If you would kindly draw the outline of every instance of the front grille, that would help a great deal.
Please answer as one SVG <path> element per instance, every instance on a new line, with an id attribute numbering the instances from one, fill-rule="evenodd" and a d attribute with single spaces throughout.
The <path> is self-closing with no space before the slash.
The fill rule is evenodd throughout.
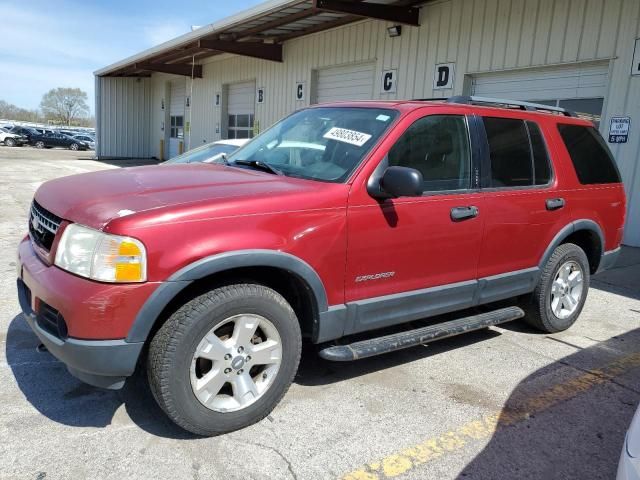
<path id="1" fill-rule="evenodd" d="M 29 222 L 29 231 L 32 237 L 37 244 L 48 251 L 50 250 L 54 239 L 62 219 L 42 207 L 34 200 L 31 207 Z"/>

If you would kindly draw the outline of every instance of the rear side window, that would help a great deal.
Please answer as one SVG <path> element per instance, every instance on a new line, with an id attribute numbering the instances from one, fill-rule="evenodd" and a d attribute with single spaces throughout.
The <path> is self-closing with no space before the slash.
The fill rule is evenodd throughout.
<path id="1" fill-rule="evenodd" d="M 524 121 L 516 119 L 485 117 L 483 119 L 489 145 L 491 168 L 491 186 L 496 188 L 507 187 L 528 186 L 533 185 L 533 169 L 532 158 L 527 130 Z"/>
<path id="2" fill-rule="evenodd" d="M 535 122 L 527 121 L 527 126 L 532 149 L 535 185 L 547 185 L 551 180 L 551 171 L 550 162 L 547 149 L 540 129 Z"/>
<path id="3" fill-rule="evenodd" d="M 600 134 L 595 128 L 577 125 L 558 124 L 559 131 L 569 153 L 580 183 L 586 184 L 620 183 L 620 176 L 612 155 Z"/>

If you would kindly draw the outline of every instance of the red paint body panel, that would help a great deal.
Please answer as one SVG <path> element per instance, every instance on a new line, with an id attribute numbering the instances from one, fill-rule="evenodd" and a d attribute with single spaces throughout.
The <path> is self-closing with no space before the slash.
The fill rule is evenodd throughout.
<path id="1" fill-rule="evenodd" d="M 302 259 L 317 272 L 325 288 L 329 305 L 460 282 L 537 266 L 548 244 L 563 227 L 577 219 L 591 219 L 600 225 L 606 237 L 606 251 L 619 246 L 626 209 L 622 184 L 581 186 L 557 130 L 557 121 L 586 125 L 585 121 L 538 113 L 445 104 L 413 102 L 361 102 L 339 104 L 345 106 L 396 108 L 400 113 L 394 124 L 344 184 L 324 183 L 211 164 L 192 164 L 112 170 L 66 177 L 43 184 L 34 196 L 38 203 L 61 218 L 113 233 L 132 236 L 142 241 L 148 253 L 148 283 L 121 285 L 104 284 L 77 277 L 48 264 L 55 254 L 56 241 L 49 255 L 38 255 L 26 238 L 18 248 L 25 282 L 36 296 L 60 310 L 68 324 L 70 336 L 87 339 L 125 338 L 136 314 L 154 290 L 181 268 L 207 256 L 236 250 L 259 249 L 282 251 Z M 545 134 L 555 173 L 554 183 L 546 187 L 493 191 L 487 190 L 378 201 L 370 196 L 365 188 L 370 175 L 405 129 L 420 117 L 430 114 L 488 115 L 536 120 Z M 471 221 L 451 222 L 450 208 L 474 205 L 481 213 Z M 566 208 L 551 213 L 545 209 L 545 199 L 558 197 L 566 198 Z M 355 277 L 393 271 L 393 276 L 369 282 L 356 282 Z"/>
<path id="2" fill-rule="evenodd" d="M 118 339 L 126 337 L 133 322 L 140 308 L 157 287 L 159 283 L 153 282 L 120 285 L 95 282 L 73 275 L 54 266 L 46 266 L 33 249 L 28 236 L 20 243 L 18 251 L 19 260 L 22 267 L 22 279 L 31 291 L 32 307 L 37 313 L 40 299 L 59 311 L 65 319 L 70 337 L 82 339 Z"/>

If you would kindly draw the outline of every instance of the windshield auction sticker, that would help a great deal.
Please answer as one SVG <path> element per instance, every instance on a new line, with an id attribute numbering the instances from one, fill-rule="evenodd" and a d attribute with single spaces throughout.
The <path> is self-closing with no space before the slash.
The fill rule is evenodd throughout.
<path id="1" fill-rule="evenodd" d="M 364 145 L 371 137 L 371 135 L 364 133 L 352 130 L 337 127 L 333 127 L 323 135 L 323 138 L 334 140 L 354 145 L 360 147 Z"/>

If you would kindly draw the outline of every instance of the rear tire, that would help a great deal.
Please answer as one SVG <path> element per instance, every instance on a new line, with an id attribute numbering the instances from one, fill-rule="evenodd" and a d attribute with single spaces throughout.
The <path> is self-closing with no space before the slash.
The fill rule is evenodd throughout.
<path id="1" fill-rule="evenodd" d="M 43 149 L 45 146 L 44 142 L 40 141 L 37 141 L 34 146 L 39 149 Z"/>
<path id="2" fill-rule="evenodd" d="M 585 303 L 590 283 L 590 276 L 589 263 L 585 252 L 575 244 L 568 243 L 560 245 L 556 248 L 542 271 L 537 285 L 533 293 L 523 307 L 525 311 L 525 321 L 534 327 L 548 333 L 554 333 L 566 330 L 575 323 L 581 312 Z"/>
<path id="3" fill-rule="evenodd" d="M 179 426 L 197 435 L 210 436 L 231 432 L 259 421 L 271 412 L 287 391 L 297 371 L 301 349 L 301 334 L 298 320 L 292 308 L 279 293 L 262 285 L 250 284 L 238 284 L 218 288 L 195 298 L 178 309 L 157 332 L 151 342 L 147 362 L 149 384 L 156 400 L 165 413 Z"/>
<path id="4" fill-rule="evenodd" d="M 14 147 L 16 144 L 14 139 L 12 138 L 6 138 L 4 142 L 6 147 Z"/>
<path id="5" fill-rule="evenodd" d="M 76 143 L 72 143 L 69 148 L 70 148 L 70 150 L 74 151 L 78 151 L 79 149 L 79 145 Z"/>

